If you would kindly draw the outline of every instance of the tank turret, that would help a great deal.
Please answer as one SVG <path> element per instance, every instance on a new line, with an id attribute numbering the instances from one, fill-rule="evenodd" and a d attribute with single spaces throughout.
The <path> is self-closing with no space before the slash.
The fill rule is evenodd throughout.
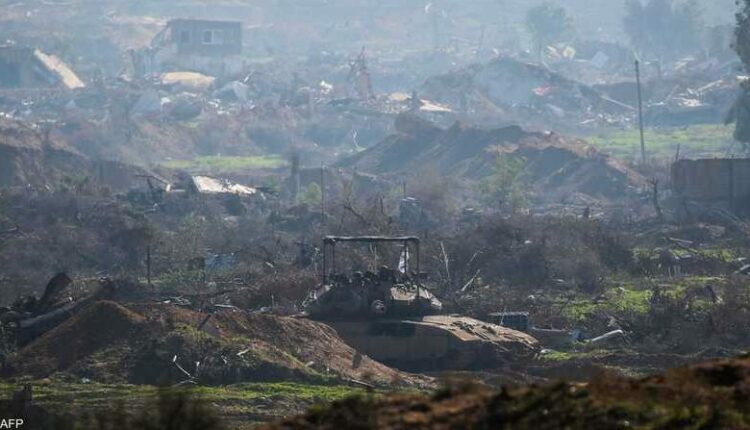
<path id="1" fill-rule="evenodd" d="M 415 237 L 375 237 L 371 236 L 351 237 L 327 236 L 324 241 L 324 274 L 321 284 L 311 291 L 303 304 L 304 309 L 312 318 L 330 320 L 422 316 L 438 313 L 442 310 L 442 303 L 419 282 L 419 239 Z M 399 243 L 403 246 L 398 269 L 382 267 L 376 272 L 354 272 L 350 275 L 336 272 L 336 244 L 342 242 L 375 243 Z M 416 272 L 410 272 L 410 250 L 415 247 L 416 259 Z"/>

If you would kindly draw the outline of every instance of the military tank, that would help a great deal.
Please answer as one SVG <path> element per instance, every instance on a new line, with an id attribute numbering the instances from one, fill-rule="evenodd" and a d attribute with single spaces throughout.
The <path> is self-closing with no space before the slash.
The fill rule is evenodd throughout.
<path id="1" fill-rule="evenodd" d="M 324 322 L 333 327 L 346 342 L 360 352 L 388 365 L 406 370 L 420 371 L 433 370 L 456 370 L 501 367 L 509 362 L 529 357 L 537 352 L 538 344 L 534 338 L 524 333 L 470 318 L 452 315 L 442 315 L 443 305 L 421 282 L 420 261 L 420 242 L 418 237 L 386 237 L 364 236 L 352 237 L 328 236 L 324 239 L 323 254 L 323 275 L 320 284 L 311 290 L 302 305 L 308 317 Z M 389 243 L 401 246 L 397 270 L 382 266 L 377 273 L 356 271 L 350 274 L 339 273 L 336 262 L 336 245 L 343 243 L 358 243 L 362 244 Z M 412 268 L 412 255 L 415 262 Z"/>

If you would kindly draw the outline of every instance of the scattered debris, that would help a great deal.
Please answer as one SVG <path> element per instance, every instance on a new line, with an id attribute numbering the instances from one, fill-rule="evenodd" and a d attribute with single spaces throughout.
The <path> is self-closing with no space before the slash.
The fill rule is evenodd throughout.
<path id="1" fill-rule="evenodd" d="M 197 192 L 204 194 L 234 194 L 247 196 L 254 195 L 258 192 L 257 189 L 242 185 L 233 183 L 225 179 L 218 179 L 205 176 L 193 176 L 192 181 Z"/>

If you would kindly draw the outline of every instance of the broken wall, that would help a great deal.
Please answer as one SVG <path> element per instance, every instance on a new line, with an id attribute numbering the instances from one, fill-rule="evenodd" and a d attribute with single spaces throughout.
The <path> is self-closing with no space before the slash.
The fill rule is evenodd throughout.
<path id="1" fill-rule="evenodd" d="M 674 192 L 685 199 L 702 202 L 724 202 L 729 204 L 730 208 L 739 210 L 750 206 L 748 200 L 750 196 L 750 159 L 703 159 L 701 160 L 679 160 L 672 165 L 671 175 Z"/>
<path id="2" fill-rule="evenodd" d="M 235 55 L 240 54 L 242 50 L 242 22 L 194 20 L 174 20 L 169 23 L 172 41 L 177 47 L 177 52 L 180 54 L 210 56 Z"/>

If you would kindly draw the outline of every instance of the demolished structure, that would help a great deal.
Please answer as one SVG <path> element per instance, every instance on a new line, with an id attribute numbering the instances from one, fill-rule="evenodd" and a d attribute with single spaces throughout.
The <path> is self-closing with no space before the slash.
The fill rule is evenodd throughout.
<path id="1" fill-rule="evenodd" d="M 451 73 L 429 78 L 419 91 L 431 99 L 455 108 L 458 112 L 476 119 L 496 123 L 498 119 L 516 122 L 523 120 L 528 122 L 531 118 L 545 118 L 556 123 L 572 122 L 583 124 L 599 124 L 614 121 L 619 116 L 633 113 L 633 107 L 607 97 L 590 86 L 570 79 L 545 67 L 502 56 L 486 64 L 470 66 Z"/>
<path id="2" fill-rule="evenodd" d="M 73 90 L 85 87 L 83 81 L 63 62 L 57 56 L 46 54 L 40 50 L 25 47 L 9 46 L 0 46 L 0 89 L 11 89 L 24 88 L 28 89 L 43 88 L 51 88 Z"/>
<path id="3" fill-rule="evenodd" d="M 154 37 L 149 47 L 136 51 L 131 51 L 132 72 L 135 78 L 168 71 L 190 70 L 216 76 L 239 72 L 244 68 L 240 57 L 243 47 L 242 23 L 234 21 L 221 21 L 182 19 L 175 19 L 168 22 L 162 31 Z"/>

